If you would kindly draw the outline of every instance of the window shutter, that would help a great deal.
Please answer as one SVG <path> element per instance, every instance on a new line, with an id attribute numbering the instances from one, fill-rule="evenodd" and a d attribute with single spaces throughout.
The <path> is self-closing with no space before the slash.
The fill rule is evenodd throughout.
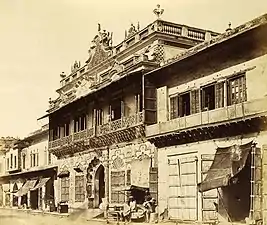
<path id="1" fill-rule="evenodd" d="M 157 203 L 158 201 L 158 168 L 156 167 L 150 167 L 149 178 L 149 187 L 151 196 L 156 199 Z"/>
<path id="2" fill-rule="evenodd" d="M 215 88 L 215 106 L 216 108 L 220 108 L 224 106 L 224 82 L 218 82 L 220 83 L 216 83 Z"/>
<path id="3" fill-rule="evenodd" d="M 178 117 L 178 96 L 170 98 L 170 119 L 173 119 Z"/>
<path id="4" fill-rule="evenodd" d="M 125 101 L 121 100 L 121 117 L 124 117 L 125 113 L 125 107 L 124 102 Z"/>
<path id="5" fill-rule="evenodd" d="M 145 80 L 144 98 L 145 118 L 145 122 L 148 124 L 153 124 L 157 122 L 157 91 L 155 85 L 150 82 L 147 80 Z"/>
<path id="6" fill-rule="evenodd" d="M 243 89 L 242 87 L 243 93 L 243 101 L 247 101 L 247 96 L 246 83 L 246 75 L 244 75 L 243 78 Z"/>
<path id="7" fill-rule="evenodd" d="M 190 114 L 198 113 L 200 110 L 200 99 L 199 101 L 200 95 L 200 89 L 196 89 L 198 90 L 192 90 L 191 93 L 191 104 L 190 102 L 191 106 L 189 107 L 191 107 L 191 111 Z"/>
<path id="8" fill-rule="evenodd" d="M 182 103 L 183 105 L 182 98 L 181 96 L 178 96 L 178 116 L 183 117 L 181 116 L 185 116 L 183 114 L 183 110 Z"/>

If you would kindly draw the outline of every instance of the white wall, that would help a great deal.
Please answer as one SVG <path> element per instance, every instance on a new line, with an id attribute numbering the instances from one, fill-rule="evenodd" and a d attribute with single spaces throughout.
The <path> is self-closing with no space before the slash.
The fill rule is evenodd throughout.
<path id="1" fill-rule="evenodd" d="M 159 192 L 158 191 L 159 197 L 159 212 L 161 213 L 167 207 L 168 203 L 169 192 L 167 191 L 169 188 L 169 181 L 168 172 L 169 174 L 168 158 L 173 157 L 177 157 L 183 154 L 193 155 L 195 152 L 200 162 L 201 154 L 215 154 L 217 147 L 226 147 L 235 144 L 244 144 L 249 142 L 253 140 L 256 142 L 258 147 L 262 148 L 263 144 L 267 144 L 267 132 L 261 132 L 258 134 L 254 134 L 244 135 L 243 137 L 239 136 L 229 138 L 215 139 L 210 140 L 206 141 L 198 142 L 176 146 L 167 147 L 158 149 L 158 159 L 159 177 L 158 184 L 159 184 L 158 188 Z M 198 210 L 199 208 L 198 214 L 200 215 L 202 214 L 201 209 L 201 195 L 199 192 L 198 199 L 199 197 L 198 206 Z M 198 181 L 201 181 L 201 163 L 198 163 Z M 201 220 L 201 218 L 198 219 Z"/>

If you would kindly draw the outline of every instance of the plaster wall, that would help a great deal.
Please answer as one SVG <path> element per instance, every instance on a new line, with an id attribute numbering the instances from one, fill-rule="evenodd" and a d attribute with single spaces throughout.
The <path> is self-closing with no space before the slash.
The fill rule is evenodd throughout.
<path id="1" fill-rule="evenodd" d="M 168 209 L 168 203 L 170 195 L 169 188 L 170 182 L 168 174 L 169 174 L 169 170 L 168 159 L 175 159 L 181 157 L 197 156 L 199 162 L 201 162 L 201 154 L 210 154 L 214 155 L 217 147 L 225 147 L 230 146 L 234 144 L 244 144 L 249 142 L 253 140 L 257 143 L 257 148 L 258 146 L 261 150 L 263 145 L 267 143 L 267 132 L 260 132 L 257 134 L 255 133 L 247 135 L 241 136 L 232 137 L 220 139 L 215 139 L 187 144 L 162 148 L 158 148 L 158 162 L 159 174 L 158 183 L 159 205 L 159 213 L 161 213 L 166 209 Z M 198 220 L 202 221 L 202 212 L 201 193 L 198 193 L 198 214 L 199 216 Z M 198 169 L 197 178 L 198 182 L 201 182 L 201 163 L 198 163 Z"/>

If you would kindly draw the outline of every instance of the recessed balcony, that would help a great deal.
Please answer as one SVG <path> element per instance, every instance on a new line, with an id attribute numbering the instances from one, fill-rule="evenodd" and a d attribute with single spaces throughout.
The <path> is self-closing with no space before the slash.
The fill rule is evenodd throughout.
<path id="1" fill-rule="evenodd" d="M 79 132 L 73 133 L 68 136 L 55 140 L 49 142 L 49 150 L 53 153 L 57 155 L 61 152 L 60 154 L 64 154 L 64 150 L 67 153 L 73 152 L 78 152 L 82 151 L 86 149 L 101 147 L 114 143 L 115 139 L 118 142 L 123 141 L 124 137 L 124 133 L 130 139 L 135 136 L 128 133 L 135 132 L 136 127 L 143 125 L 144 121 L 144 112 L 140 112 L 135 114 L 128 117 L 123 117 L 117 120 L 112 121 L 101 125 L 88 128 Z M 112 138 L 113 141 L 109 143 Z M 115 136 L 120 136 L 119 138 Z"/>

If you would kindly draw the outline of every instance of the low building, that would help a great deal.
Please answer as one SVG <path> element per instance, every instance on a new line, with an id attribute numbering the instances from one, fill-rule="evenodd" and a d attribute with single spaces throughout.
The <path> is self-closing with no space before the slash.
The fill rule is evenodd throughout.
<path id="1" fill-rule="evenodd" d="M 57 167 L 55 163 L 55 158 L 52 154 L 48 152 L 48 125 L 46 125 L 21 140 L 18 140 L 14 142 L 12 147 L 5 152 L 5 173 L 0 177 L 0 181 L 4 190 L 4 198 L 3 205 L 7 207 L 12 207 L 36 209 L 46 210 L 50 205 L 55 206 L 55 201 L 56 195 L 54 186 L 56 182 Z"/>
<path id="2" fill-rule="evenodd" d="M 12 148 L 13 144 L 17 139 L 13 137 L 1 137 L 0 140 L 0 176 L 4 175 L 6 170 L 6 163 L 5 159 L 6 153 L 7 152 Z M 0 185 L 0 207 L 3 206 L 4 202 L 4 188 L 1 182 Z"/>

